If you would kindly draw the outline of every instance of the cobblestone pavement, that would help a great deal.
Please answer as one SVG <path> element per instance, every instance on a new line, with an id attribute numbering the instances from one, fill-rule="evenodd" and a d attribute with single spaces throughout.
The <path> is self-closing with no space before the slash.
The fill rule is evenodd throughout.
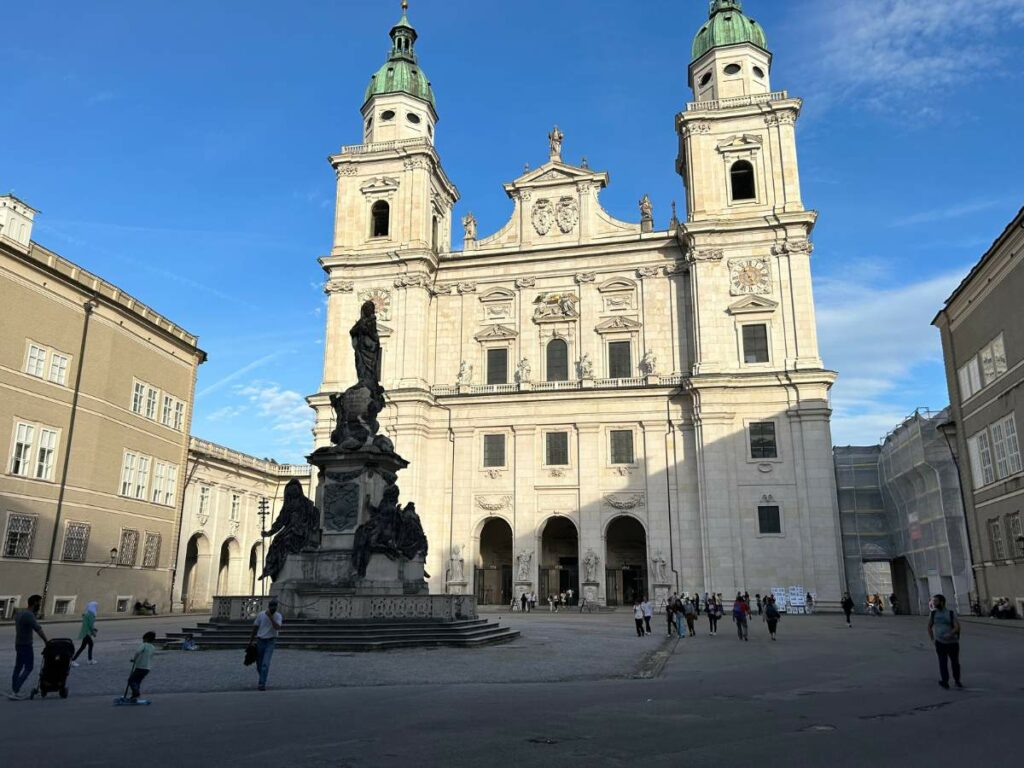
<path id="1" fill-rule="evenodd" d="M 655 624 L 660 631 L 643 639 L 636 637 L 631 615 L 621 611 L 603 614 L 551 613 L 539 611 L 524 615 L 487 613 L 485 617 L 521 631 L 523 636 L 511 643 L 479 649 L 431 648 L 362 653 L 339 653 L 278 649 L 273 656 L 270 684 L 275 688 L 302 689 L 327 687 L 520 682 L 556 682 L 630 677 L 643 671 L 648 655 L 657 651 L 664 637 L 664 624 Z M 145 687 L 148 694 L 242 690 L 254 687 L 255 671 L 242 665 L 242 650 L 202 651 L 194 652 L 158 651 Z M 75 696 L 117 692 L 122 689 L 130 667 L 128 660 L 137 646 L 142 633 L 150 629 L 160 633 L 191 625 L 205 618 L 191 616 L 104 622 L 100 619 L 95 655 L 98 664 L 74 667 L 68 685 Z M 11 668 L 14 659 L 10 627 L 0 631 L 0 669 Z M 77 624 L 43 625 L 49 637 L 77 637 Z"/>

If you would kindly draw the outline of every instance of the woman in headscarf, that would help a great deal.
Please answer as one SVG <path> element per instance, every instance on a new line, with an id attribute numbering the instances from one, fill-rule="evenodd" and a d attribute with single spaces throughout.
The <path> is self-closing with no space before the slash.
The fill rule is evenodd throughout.
<path id="1" fill-rule="evenodd" d="M 82 642 L 72 660 L 72 666 L 79 667 L 77 660 L 84 650 L 88 649 L 88 664 L 96 664 L 93 658 L 93 649 L 94 643 L 93 639 L 97 633 L 95 625 L 98 608 L 98 602 L 92 601 L 87 604 L 85 612 L 82 615 L 82 621 L 78 638 Z"/>

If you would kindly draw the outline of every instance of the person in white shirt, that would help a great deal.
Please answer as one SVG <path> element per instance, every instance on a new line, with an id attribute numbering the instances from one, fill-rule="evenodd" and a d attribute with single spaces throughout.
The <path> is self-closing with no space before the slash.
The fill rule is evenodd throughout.
<path id="1" fill-rule="evenodd" d="M 640 603 L 634 597 L 633 611 L 633 615 L 635 623 L 637 635 L 639 637 L 645 637 L 644 624 L 644 616 L 643 609 Z"/>
<path id="2" fill-rule="evenodd" d="M 641 607 L 647 635 L 652 634 L 651 624 L 651 620 L 653 616 L 653 607 L 649 600 L 645 596 L 641 604 Z"/>
<path id="3" fill-rule="evenodd" d="M 254 621 L 252 632 L 249 641 L 250 646 L 255 642 L 256 650 L 256 665 L 258 673 L 258 690 L 262 691 L 266 690 L 267 679 L 277 636 L 284 619 L 278 610 L 278 602 L 277 598 L 271 598 L 266 611 L 260 613 Z"/>

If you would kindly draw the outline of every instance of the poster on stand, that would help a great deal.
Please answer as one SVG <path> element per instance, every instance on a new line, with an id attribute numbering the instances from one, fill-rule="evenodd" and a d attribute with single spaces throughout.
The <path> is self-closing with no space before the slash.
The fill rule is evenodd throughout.
<path id="1" fill-rule="evenodd" d="M 775 600 L 777 609 L 781 612 L 787 612 L 787 590 L 782 587 L 771 587 L 771 593 Z"/>

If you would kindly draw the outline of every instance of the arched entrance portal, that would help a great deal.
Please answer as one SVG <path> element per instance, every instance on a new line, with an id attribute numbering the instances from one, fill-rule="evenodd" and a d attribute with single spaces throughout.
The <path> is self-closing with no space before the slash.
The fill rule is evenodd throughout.
<path id="1" fill-rule="evenodd" d="M 513 533 L 509 524 L 501 518 L 490 518 L 485 522 L 480 534 L 479 551 L 474 580 L 477 603 L 483 605 L 508 605 L 512 598 L 513 564 Z"/>
<path id="2" fill-rule="evenodd" d="M 210 548 L 207 538 L 202 533 L 196 533 L 189 540 L 186 547 L 186 553 L 180 598 L 185 611 L 197 609 L 205 609 L 209 604 Z"/>
<path id="3" fill-rule="evenodd" d="M 538 597 L 541 604 L 546 604 L 549 595 L 572 592 L 572 603 L 578 602 L 579 593 L 579 539 L 576 527 L 570 519 L 563 517 L 555 517 L 549 519 L 545 524 L 541 538 L 541 549 Z"/>
<path id="4" fill-rule="evenodd" d="M 217 595 L 230 595 L 234 587 L 232 580 L 239 569 L 240 553 L 240 548 L 236 539 L 232 538 L 225 541 L 221 547 L 218 570 Z"/>
<path id="5" fill-rule="evenodd" d="M 646 532 L 642 525 L 637 519 L 625 515 L 612 520 L 606 531 L 606 600 L 608 605 L 631 605 L 634 599 L 641 599 L 648 594 L 647 573 L 647 555 Z"/>

